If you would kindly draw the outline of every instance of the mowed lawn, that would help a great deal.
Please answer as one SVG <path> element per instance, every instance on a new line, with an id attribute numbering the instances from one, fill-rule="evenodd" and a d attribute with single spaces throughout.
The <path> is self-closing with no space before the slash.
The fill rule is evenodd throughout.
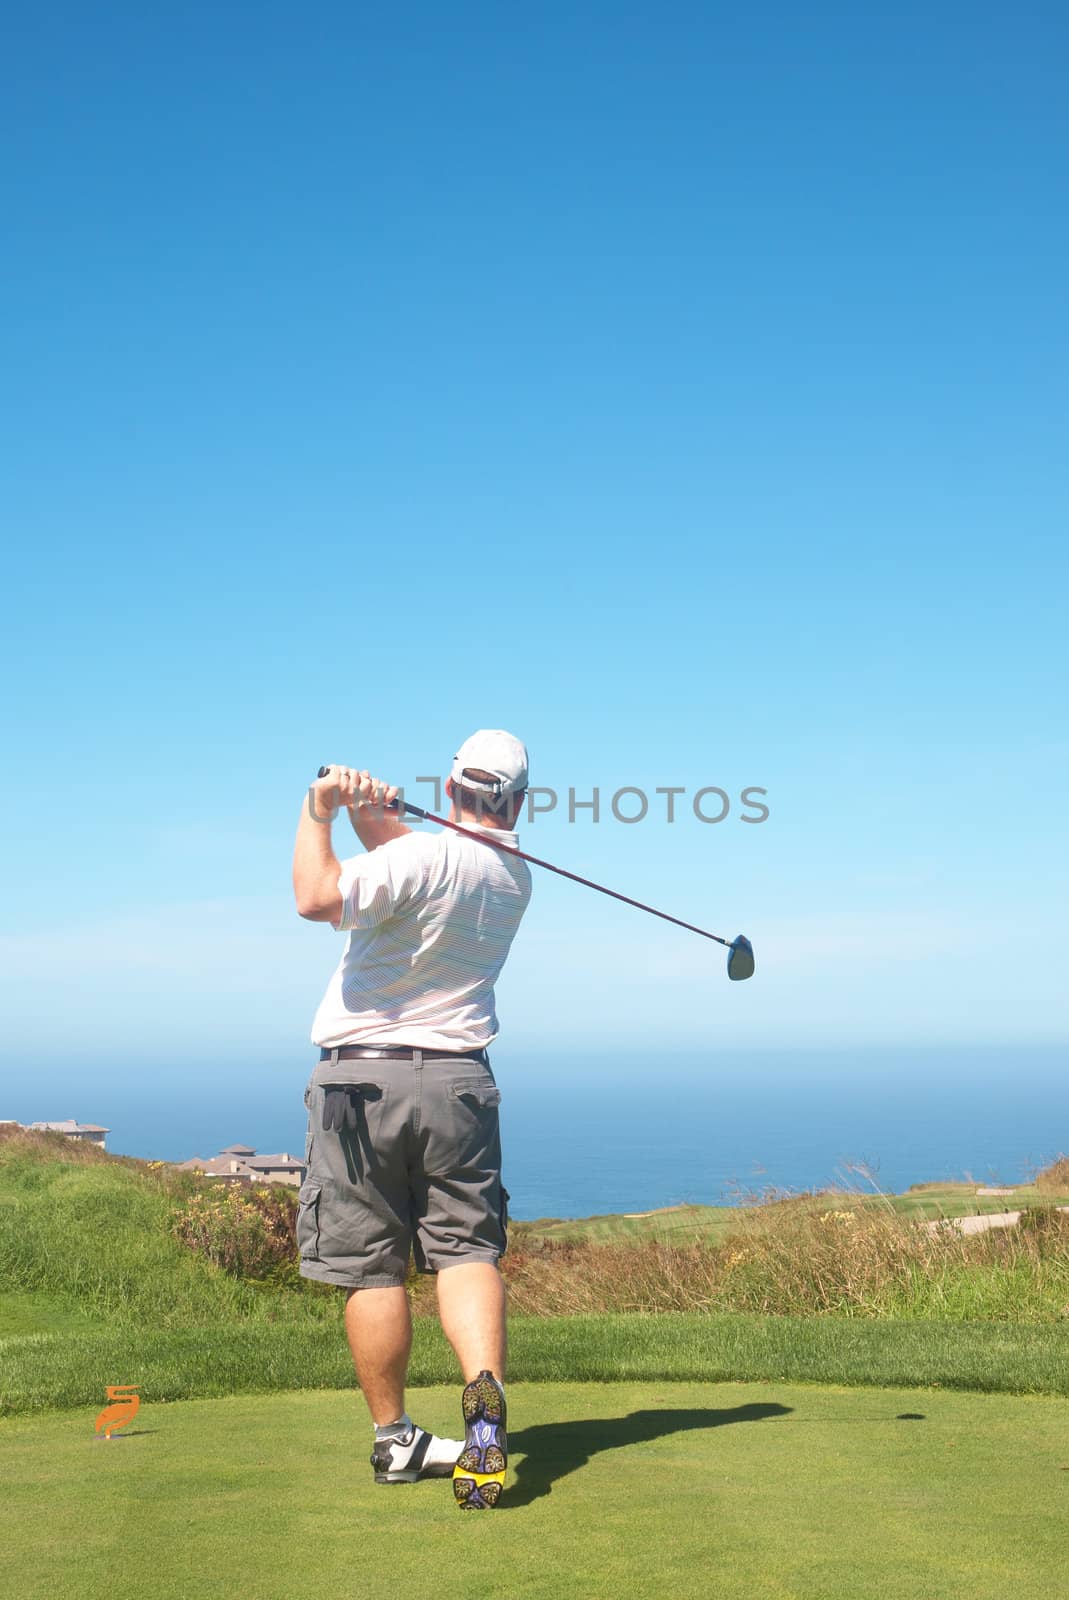
<path id="1" fill-rule="evenodd" d="M 1069 1399 L 924 1390 L 647 1382 L 604 1384 L 510 1384 L 512 1459 L 508 1490 L 497 1512 L 464 1514 L 455 1508 L 448 1482 L 382 1489 L 371 1481 L 367 1417 L 354 1391 L 316 1391 L 143 1405 L 131 1436 L 105 1443 L 93 1437 L 94 1408 L 0 1421 L 4 1532 L 0 1555 L 4 1593 L 58 1600 L 97 1596 L 289 1599 L 302 1595 L 358 1597 L 453 1595 L 471 1600 L 706 1595 L 722 1600 L 837 1600 L 838 1596 L 928 1600 L 1046 1600 L 1066 1593 L 1069 1492 Z M 425 1426 L 456 1433 L 457 1389 L 411 1390 L 410 1410 Z"/>

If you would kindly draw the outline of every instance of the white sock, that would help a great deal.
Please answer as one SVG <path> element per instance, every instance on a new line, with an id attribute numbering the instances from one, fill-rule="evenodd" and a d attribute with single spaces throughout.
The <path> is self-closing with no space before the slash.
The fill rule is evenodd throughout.
<path id="1" fill-rule="evenodd" d="M 375 1425 L 374 1434 L 376 1442 L 393 1440 L 400 1441 L 406 1439 L 414 1429 L 414 1424 L 406 1412 L 398 1419 L 385 1425 Z"/>

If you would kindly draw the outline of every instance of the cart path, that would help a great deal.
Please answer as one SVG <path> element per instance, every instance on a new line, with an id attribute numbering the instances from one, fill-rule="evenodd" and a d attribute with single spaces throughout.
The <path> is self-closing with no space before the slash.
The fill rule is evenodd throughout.
<path id="1" fill-rule="evenodd" d="M 924 1225 L 930 1233 L 951 1227 L 964 1234 L 977 1234 L 995 1228 L 1002 1228 L 1014 1226 L 1018 1223 L 1022 1214 L 1021 1210 L 969 1215 L 952 1218 L 942 1218 L 929 1221 Z M 1053 1208 L 1061 1212 L 1069 1212 L 1069 1205 L 1061 1205 Z"/>

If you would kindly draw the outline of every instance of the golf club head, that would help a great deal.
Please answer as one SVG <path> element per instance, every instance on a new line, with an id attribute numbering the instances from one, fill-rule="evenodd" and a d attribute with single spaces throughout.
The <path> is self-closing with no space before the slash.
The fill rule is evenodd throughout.
<path id="1" fill-rule="evenodd" d="M 739 981 L 751 978 L 755 969 L 755 961 L 752 945 L 746 937 L 740 934 L 730 943 L 727 967 L 729 979 Z"/>

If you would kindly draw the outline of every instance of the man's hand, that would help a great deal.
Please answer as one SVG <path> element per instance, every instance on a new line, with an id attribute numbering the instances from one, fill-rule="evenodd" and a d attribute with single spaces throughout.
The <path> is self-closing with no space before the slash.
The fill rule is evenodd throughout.
<path id="1" fill-rule="evenodd" d="M 350 803 L 350 808 L 361 812 L 366 810 L 375 811 L 380 814 L 396 800 L 400 792 L 399 787 L 375 778 L 364 769 L 356 773 L 357 781 L 354 802 Z"/>
<path id="2" fill-rule="evenodd" d="M 353 769 L 349 767 L 331 765 L 323 777 L 317 778 L 311 787 L 315 810 L 324 817 L 333 817 L 342 806 L 359 815 L 374 811 L 382 818 L 386 809 L 398 796 L 400 788 L 375 778 L 365 769 Z"/>

